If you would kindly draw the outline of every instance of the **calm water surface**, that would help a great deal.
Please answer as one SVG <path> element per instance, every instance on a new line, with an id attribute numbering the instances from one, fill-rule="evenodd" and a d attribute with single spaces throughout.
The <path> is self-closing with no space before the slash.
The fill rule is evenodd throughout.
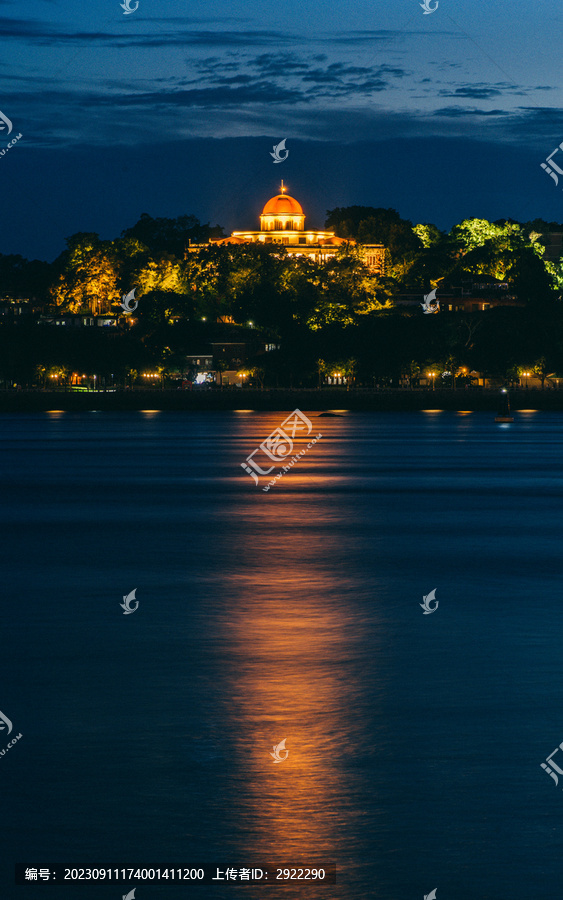
<path id="1" fill-rule="evenodd" d="M 346 414 L 341 418 L 312 418 L 323 437 L 268 494 L 257 488 L 239 465 L 285 417 L 279 413 L 4 414 L 0 419 L 2 502 L 2 644 L 0 707 L 24 738 L 0 759 L 3 816 L 0 891 L 1 898 L 119 898 L 127 891 L 117 884 L 13 887 L 13 863 L 121 866 L 302 864 L 337 864 L 337 886 L 195 886 L 155 883 L 137 888 L 137 899 L 192 897 L 305 898 L 420 900 L 436 887 L 438 900 L 560 900 L 562 888 L 563 778 L 558 788 L 539 765 L 563 739 L 563 617 L 561 593 L 563 415 L 522 412 L 513 426 L 497 426 L 487 413 Z M 440 606 L 434 615 L 422 615 L 421 598 L 435 587 Z M 134 615 L 123 615 L 119 602 L 135 587 L 140 606 Z M 276 765 L 268 753 L 284 738 L 290 756 Z"/>

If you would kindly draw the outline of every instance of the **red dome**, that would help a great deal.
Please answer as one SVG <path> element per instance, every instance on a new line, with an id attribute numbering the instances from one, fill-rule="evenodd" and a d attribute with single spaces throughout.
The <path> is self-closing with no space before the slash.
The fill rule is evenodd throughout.
<path id="1" fill-rule="evenodd" d="M 278 194 L 267 202 L 263 210 L 262 215 L 296 215 L 303 216 L 303 211 L 301 205 L 292 197 L 286 194 Z"/>

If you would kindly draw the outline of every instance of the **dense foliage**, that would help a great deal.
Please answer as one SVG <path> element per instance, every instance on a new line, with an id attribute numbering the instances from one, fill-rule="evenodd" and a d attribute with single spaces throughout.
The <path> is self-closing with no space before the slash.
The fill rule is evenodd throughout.
<path id="1" fill-rule="evenodd" d="M 284 246 L 275 244 L 210 244 L 193 250 L 193 245 L 223 234 L 218 226 L 201 225 L 193 216 L 157 220 L 145 214 L 116 240 L 102 240 L 94 233 L 78 233 L 67 239 L 65 250 L 53 264 L 0 255 L 0 298 L 30 298 L 41 313 L 118 314 L 126 321 L 118 301 L 135 286 L 138 306 L 131 323 L 119 329 L 57 329 L 29 317 L 28 323 L 4 315 L 0 329 L 0 379 L 41 384 L 54 373 L 93 372 L 123 381 L 148 368 L 165 374 L 184 367 L 186 354 L 199 352 L 217 337 L 218 320 L 237 322 L 235 340 L 247 342 L 249 373 L 258 384 L 314 385 L 336 370 L 357 384 L 396 384 L 401 376 L 413 384 L 429 367 L 455 387 L 473 370 L 501 379 L 517 379 L 519 371 L 534 369 L 544 381 L 552 372 L 563 371 L 563 310 L 559 295 L 563 287 L 562 264 L 545 261 L 542 234 L 563 229 L 558 223 L 464 220 L 446 234 L 430 223 L 414 225 L 391 209 L 356 206 L 328 211 L 326 224 L 340 236 L 361 243 L 379 243 L 387 247 L 386 276 L 377 275 L 364 265 L 356 246 L 349 242 L 330 260 L 318 264 L 305 257 L 289 257 Z M 494 308 L 484 312 L 423 316 L 419 306 L 396 306 L 400 294 L 422 295 L 433 287 L 459 284 L 470 276 L 489 276 L 506 281 L 523 306 L 519 308 Z M 227 363 L 218 354 L 215 368 L 224 369 Z M 280 348 L 264 354 L 266 342 Z"/>

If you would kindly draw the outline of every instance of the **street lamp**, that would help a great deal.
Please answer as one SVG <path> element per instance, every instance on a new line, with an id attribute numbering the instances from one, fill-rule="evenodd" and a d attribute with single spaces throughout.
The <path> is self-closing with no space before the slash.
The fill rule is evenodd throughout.
<path id="1" fill-rule="evenodd" d="M 436 373 L 434 372 L 429 372 L 428 374 L 432 379 L 432 389 L 434 392 L 435 388 L 435 383 Z"/>
<path id="2" fill-rule="evenodd" d="M 525 372 L 523 372 L 523 374 L 526 379 L 526 383 L 525 385 L 527 391 L 528 389 L 528 378 L 530 377 L 531 373 L 527 371 Z"/>

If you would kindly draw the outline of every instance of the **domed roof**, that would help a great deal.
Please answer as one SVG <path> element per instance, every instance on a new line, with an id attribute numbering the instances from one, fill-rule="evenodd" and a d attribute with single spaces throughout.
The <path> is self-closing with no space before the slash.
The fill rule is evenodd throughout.
<path id="1" fill-rule="evenodd" d="M 278 194 L 267 202 L 263 210 L 262 215 L 296 215 L 303 216 L 303 211 L 301 205 L 292 197 L 286 194 Z"/>

